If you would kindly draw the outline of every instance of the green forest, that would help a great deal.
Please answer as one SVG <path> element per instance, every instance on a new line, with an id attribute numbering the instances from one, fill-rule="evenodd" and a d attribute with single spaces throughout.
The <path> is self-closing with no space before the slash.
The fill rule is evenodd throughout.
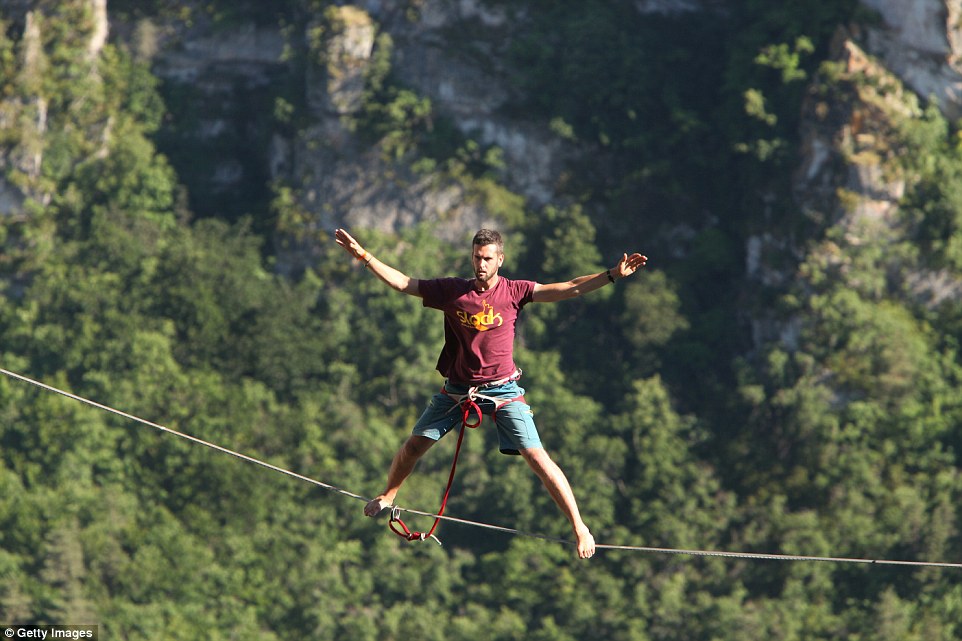
<path id="1" fill-rule="evenodd" d="M 962 354 L 962 295 L 919 296 L 921 278 L 962 281 L 962 141 L 959 128 L 924 98 L 847 70 L 833 56 L 833 38 L 880 18 L 853 0 L 726 0 L 721 10 L 657 16 L 615 0 L 486 0 L 483 5 L 511 16 L 497 47 L 461 47 L 452 56 L 496 56 L 511 97 L 507 110 L 582 148 L 554 202 L 536 206 L 510 189 L 503 155 L 456 128 L 447 114 L 392 73 L 392 38 L 381 30 L 359 109 L 345 126 L 400 171 L 456 182 L 480 202 L 505 234 L 505 276 L 551 282 L 605 270 L 627 250 L 647 254 L 650 265 L 630 279 L 570 302 L 525 307 L 515 354 L 545 447 L 565 471 L 599 544 L 950 563 L 962 562 Z M 120 25 L 146 20 L 275 26 L 291 39 L 284 70 L 248 107 L 258 125 L 293 137 L 311 125 L 303 87 L 325 31 L 337 30 L 335 4 L 317 0 L 110 1 L 111 32 L 106 45 L 91 54 L 94 14 L 89 0 L 39 0 L 23 12 L 0 13 L 0 186 L 23 197 L 0 215 L 0 367 L 359 495 L 380 493 L 391 457 L 442 380 L 434 367 L 444 337 L 440 315 L 381 284 L 333 243 L 333 230 L 311 227 L 297 185 L 263 177 L 233 194 L 210 194 L 198 180 L 207 153 L 256 154 L 265 144 L 257 136 L 212 150 L 182 134 L 202 98 L 156 74 Z M 386 518 L 365 519 L 362 503 L 5 376 L 0 377 L 0 624 L 96 624 L 105 639 L 218 639 L 742 641 L 751 640 L 948 641 L 962 637 L 962 570 L 955 568 L 757 560 L 603 549 L 581 561 L 570 545 L 445 522 L 437 533 L 443 544 L 404 541 L 389 532 Z M 906 182 L 895 219 L 853 229 L 836 213 L 856 210 L 859 194 L 838 188 L 821 214 L 801 206 L 792 185 L 810 104 L 835 114 L 869 94 L 903 102 L 875 131 L 882 172 Z M 467 434 L 448 510 L 452 516 L 570 541 L 570 526 L 523 461 L 500 455 L 489 423 Z M 470 274 L 470 228 L 461 244 L 443 242 L 427 222 L 392 232 L 350 229 L 373 255 L 415 277 Z M 431 513 L 444 490 L 455 439 L 449 435 L 423 459 L 399 495 L 399 505 Z M 781 277 L 764 283 L 747 273 L 746 245 L 761 233 L 785 239 L 784 251 L 764 256 Z M 282 252 L 309 245 L 310 260 L 282 271 Z M 416 24 L 428 2 L 407 0 L 404 19 Z M 792 337 L 752 335 L 763 321 Z M 404 515 L 411 528 L 428 529 L 430 518 Z M 465 43 L 477 24 L 448 34 Z"/>

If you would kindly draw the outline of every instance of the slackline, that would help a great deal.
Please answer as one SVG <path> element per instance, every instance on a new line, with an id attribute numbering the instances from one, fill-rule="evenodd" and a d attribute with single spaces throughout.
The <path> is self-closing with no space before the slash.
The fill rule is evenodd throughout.
<path id="1" fill-rule="evenodd" d="M 0 368 L 2 374 L 93 407 L 237 458 L 347 497 L 367 502 L 369 498 L 360 495 L 202 439 L 147 420 L 71 393 L 11 371 Z M 962 563 L 818 556 L 684 549 L 596 543 L 596 550 L 617 550 L 647 553 L 778 561 L 799 561 L 878 565 L 955 568 L 962 569 Z M 426 512 L 394 505 L 393 510 L 434 518 L 464 525 L 497 531 L 513 535 L 544 540 L 570 546 L 577 546 L 573 541 L 496 525 Z"/>

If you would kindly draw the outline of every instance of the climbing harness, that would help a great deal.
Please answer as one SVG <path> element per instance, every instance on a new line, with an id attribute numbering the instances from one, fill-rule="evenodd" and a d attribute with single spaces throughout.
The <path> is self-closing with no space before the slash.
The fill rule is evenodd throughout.
<path id="1" fill-rule="evenodd" d="M 492 418 L 496 420 L 497 411 L 506 405 L 516 401 L 523 400 L 523 396 L 508 399 L 495 397 L 483 394 L 482 390 L 493 388 L 518 380 L 521 376 L 521 370 L 517 369 L 512 375 L 499 380 L 470 387 L 465 394 L 455 394 L 446 389 L 446 385 L 442 385 L 440 392 L 456 400 L 449 412 L 459 407 L 463 410 L 461 424 L 446 488 L 433 524 L 428 532 L 411 531 L 400 517 L 400 510 L 392 506 L 388 527 L 397 535 L 409 541 L 422 541 L 432 537 L 440 546 L 440 541 L 434 534 L 443 516 L 451 490 L 464 437 L 468 429 L 474 429 L 480 426 L 483 420 L 483 412 L 477 401 L 486 401 L 493 404 Z M 472 421 L 472 413 L 476 416 L 476 420 Z"/>
<path id="2" fill-rule="evenodd" d="M 685 549 L 606 544 L 598 543 L 596 549 L 660 554 L 775 561 L 816 562 L 913 567 L 933 567 L 951 569 L 962 569 L 962 563 L 933 561 L 876 559 L 844 557 L 792 555 L 749 552 Z M 370 499 L 287 469 L 187 434 L 71 393 L 0 367 L 0 374 L 10 377 L 87 405 L 158 430 L 217 451 L 344 496 L 366 502 Z M 542 534 L 444 515 L 425 512 L 409 508 L 394 506 L 391 513 L 399 515 L 401 511 L 421 516 L 433 516 L 437 519 L 474 527 L 571 546 L 576 544 L 570 541 Z"/>

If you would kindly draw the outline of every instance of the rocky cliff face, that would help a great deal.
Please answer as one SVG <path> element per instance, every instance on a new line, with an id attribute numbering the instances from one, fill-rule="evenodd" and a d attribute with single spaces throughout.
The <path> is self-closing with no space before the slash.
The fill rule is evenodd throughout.
<path id="1" fill-rule="evenodd" d="M 435 221 L 442 235 L 458 236 L 458 230 L 486 223 L 486 214 L 456 182 L 434 180 L 388 167 L 376 151 L 365 147 L 342 124 L 356 106 L 361 80 L 374 52 L 376 34 L 390 34 L 394 47 L 391 63 L 398 80 L 432 102 L 436 109 L 450 118 L 462 132 L 483 144 L 502 148 L 505 160 L 504 182 L 535 207 L 552 201 L 566 162 L 587 150 L 577 149 L 539 123 L 526 122 L 500 113 L 509 96 L 498 65 L 497 45 L 510 25 L 504 11 L 476 0 L 431 0 L 413 4 L 400 0 L 369 0 L 341 10 L 350 12 L 342 22 L 342 30 L 325 43 L 328 64 L 324 73 L 308 69 L 308 98 L 314 123 L 293 134 L 275 131 L 264 146 L 263 175 L 292 184 L 302 195 L 301 206 L 314 213 L 318 229 L 342 224 L 391 230 L 424 220 Z M 201 24 L 162 38 L 154 63 L 158 73 L 173 83 L 189 83 L 206 94 L 211 113 L 196 118 L 196 136 L 212 142 L 226 132 L 244 136 L 228 112 L 215 107 L 235 100 L 239 83 L 255 91 L 285 70 L 284 49 L 302 45 L 313 25 L 294 25 L 286 35 L 272 29 L 239 26 L 213 31 Z M 934 96 L 950 117 L 962 113 L 962 80 L 960 62 L 959 0 L 863 0 L 882 19 L 861 38 L 866 49 L 922 97 Z M 241 167 L 232 155 L 212 155 L 207 176 L 212 190 L 228 191 L 251 180 L 250 168 Z M 638 0 L 638 11 L 674 13 L 705 10 L 719 5 L 709 0 Z M 826 155 L 825 141 L 807 140 L 813 156 L 805 161 L 812 172 Z M 464 55 L 450 45 L 450 33 L 470 34 L 472 55 Z M 748 255 L 758 254 L 754 245 Z"/>
<path id="2" fill-rule="evenodd" d="M 492 223 L 489 213 L 456 181 L 413 173 L 386 162 L 377 151 L 362 144 L 343 122 L 356 108 L 360 83 L 374 54 L 376 34 L 388 34 L 393 42 L 392 69 L 399 82 L 430 100 L 439 113 L 450 119 L 462 133 L 483 145 L 501 148 L 505 163 L 502 182 L 536 208 L 552 201 L 567 162 L 586 151 L 575 147 L 545 125 L 503 115 L 508 96 L 497 54 L 511 25 L 505 11 L 477 0 L 433 0 L 411 3 L 400 0 L 370 0 L 341 8 L 336 30 L 325 33 L 323 68 L 309 67 L 307 96 L 313 122 L 294 133 L 275 131 L 265 148 L 264 169 L 271 179 L 291 184 L 301 197 L 299 204 L 314 215 L 313 229 L 328 229 L 339 224 L 392 231 L 422 221 L 433 221 L 440 236 L 460 240 L 464 229 Z M 216 30 L 199 22 L 188 29 L 152 24 L 155 71 L 170 82 L 189 84 L 204 94 L 209 115 L 196 118 L 194 135 L 213 144 L 221 135 L 236 134 L 229 111 L 216 106 L 235 104 L 238 83 L 256 89 L 284 70 L 283 50 L 304 45 L 317 25 L 295 26 L 286 34 L 244 26 Z M 229 155 L 219 158 L 213 153 L 203 189 L 226 192 L 251 180 L 250 172 Z M 635 4 L 644 13 L 675 13 L 700 10 L 719 3 L 708 0 L 644 0 Z M 471 48 L 452 46 L 451 33 L 470 34 Z"/>
<path id="3" fill-rule="evenodd" d="M 378 33 L 389 33 L 395 43 L 392 64 L 399 79 L 430 99 L 465 130 L 484 129 L 492 143 L 501 142 L 511 156 L 532 170 L 514 173 L 533 196 L 546 197 L 541 183 L 550 176 L 548 153 L 518 129 L 485 118 L 500 104 L 497 85 L 482 68 L 445 60 L 441 32 L 454 20 L 470 19 L 497 26 L 502 18 L 471 2 L 422 4 L 415 20 L 408 2 L 368 2 L 332 9 L 327 21 L 281 28 L 247 25 L 217 26 L 199 19 L 190 23 L 145 21 L 125 27 L 142 55 L 151 57 L 154 70 L 177 95 L 187 95 L 177 146 L 191 139 L 209 146 L 202 166 L 186 178 L 194 195 L 205 194 L 209 204 L 253 184 L 281 183 L 292 186 L 301 205 L 314 219 L 305 231 L 347 225 L 393 231 L 423 220 L 437 220 L 442 236 L 456 227 L 480 225 L 486 216 L 457 183 L 413 174 L 386 161 L 377 150 L 361 142 L 346 122 L 356 112 Z M 275 82 L 303 83 L 310 120 L 294 129 L 272 123 L 255 133 L 248 103 Z M 261 166 L 244 166 L 227 140 L 245 139 L 260 147 Z M 296 69 L 291 52 L 309 49 L 307 69 Z"/>
<path id="4" fill-rule="evenodd" d="M 467 137 L 501 148 L 508 168 L 503 177 L 508 186 L 535 204 L 549 203 L 565 155 L 564 144 L 546 128 L 499 115 L 509 95 L 498 75 L 497 56 L 471 58 L 453 53 L 447 32 L 469 26 L 483 49 L 491 34 L 503 29 L 508 16 L 479 2 L 464 0 L 457 2 L 420 2 L 415 20 L 396 3 L 368 3 L 368 26 L 333 34 L 326 42 L 327 80 L 314 88 L 330 103 L 357 104 L 347 94 L 357 88 L 345 89 L 330 79 L 363 75 L 373 49 L 354 45 L 360 37 L 369 43 L 377 30 L 389 34 L 393 43 L 391 68 L 399 82 L 425 97 Z M 433 222 L 439 236 L 460 241 L 465 230 L 494 223 L 480 204 L 468 194 L 463 185 L 442 175 L 421 175 L 386 161 L 376 149 L 366 148 L 342 126 L 341 117 L 352 113 L 350 105 L 340 109 L 316 111 L 317 124 L 304 130 L 293 143 L 292 170 L 288 177 L 301 182 L 308 209 L 326 203 L 316 219 L 322 229 L 342 224 L 391 231 L 423 221 Z M 341 24 L 358 23 L 357 16 Z"/>
<path id="5" fill-rule="evenodd" d="M 934 97 L 948 116 L 954 120 L 962 115 L 962 4 L 962 0 L 862 0 L 864 5 L 879 12 L 882 18 L 882 25 L 867 29 L 867 48 L 870 53 L 880 58 L 889 69 L 898 76 L 913 90 L 925 98 Z"/>
<path id="6" fill-rule="evenodd" d="M 236 198 L 228 206 L 270 196 L 244 191 L 275 180 L 292 186 L 314 229 L 323 230 L 340 224 L 393 230 L 421 221 L 434 221 L 441 236 L 460 239 L 463 229 L 490 223 L 487 211 L 455 180 L 420 174 L 392 164 L 361 141 L 345 122 L 357 107 L 365 73 L 375 58 L 378 34 L 388 34 L 393 42 L 392 67 L 399 81 L 427 99 L 466 135 L 504 151 L 503 182 L 535 207 L 554 201 L 558 180 L 571 159 L 592 151 L 578 148 L 543 125 L 503 114 L 509 94 L 497 56 L 513 19 L 501 9 L 480 0 L 367 0 L 340 8 L 339 22 L 324 35 L 323 58 L 303 70 L 293 69 L 291 50 L 308 48 L 318 24 L 291 24 L 284 27 L 246 24 L 213 26 L 196 6 L 190 22 L 153 20 L 111 25 L 112 32 L 149 60 L 176 96 L 192 96 L 182 109 L 179 135 L 205 146 L 204 158 L 187 177 L 195 191 Z M 959 24 L 961 0 L 862 0 L 865 7 L 878 13 L 880 20 L 857 37 L 868 57 L 875 57 L 921 97 L 932 95 L 952 118 L 962 112 L 962 31 Z M 800 192 L 842 181 L 851 192 L 865 195 L 864 211 L 886 209 L 893 186 L 879 183 L 880 173 L 865 164 L 838 167 L 842 133 L 826 130 L 813 111 L 806 119 L 804 136 L 807 153 L 797 176 Z M 294 128 L 254 119 L 254 113 L 271 113 L 271 105 L 252 105 L 274 83 L 287 81 L 300 72 L 306 75 L 310 122 Z M 639 12 L 677 13 L 718 9 L 719 0 L 638 0 L 633 4 Z M 775 234 L 761 234 L 748 242 L 749 272 L 766 281 L 778 278 L 774 270 L 765 271 L 762 257 L 766 243 L 780 243 Z M 98 25 L 90 39 L 91 54 L 99 50 L 109 33 L 105 0 L 89 0 Z M 0 190 L 0 209 L 17 209 L 22 195 L 8 187 Z M 255 148 L 257 162 L 242 164 L 236 141 L 241 141 L 245 152 Z M 29 3 L 11 2 L 10 10 L 21 17 L 29 12 Z M 470 47 L 452 47 L 452 33 L 470 39 Z M 851 126 L 849 139 L 859 141 L 870 132 Z M 18 162 L 32 163 L 26 154 Z"/>
<path id="7" fill-rule="evenodd" d="M 899 123 L 922 117 L 922 101 L 917 91 L 920 86 L 939 87 L 938 103 L 948 115 L 961 107 L 954 92 L 957 74 L 944 47 L 949 41 L 939 1 L 921 0 L 914 2 L 874 2 L 899 24 L 898 29 L 839 30 L 831 56 L 838 66 L 828 94 L 818 90 L 816 82 L 804 104 L 801 130 L 802 156 L 793 180 L 795 200 L 816 231 L 802 242 L 772 229 L 748 239 L 748 277 L 763 285 L 792 289 L 804 298 L 814 287 L 803 270 L 784 270 L 784 254 L 791 254 L 796 264 L 807 263 L 832 274 L 849 288 L 871 298 L 894 294 L 911 297 L 913 303 L 933 307 L 962 295 L 962 283 L 947 271 L 900 264 L 890 272 L 899 275 L 899 283 L 862 283 L 850 263 L 861 247 L 877 247 L 884 265 L 886 251 L 904 239 L 905 223 L 900 214 L 900 204 L 914 178 L 900 162 Z M 752 319 L 755 346 L 775 341 L 793 351 L 805 321 L 801 318 L 771 318 L 763 312 Z M 913 65 L 912 61 L 924 58 L 925 64 Z"/>
<path id="8" fill-rule="evenodd" d="M 921 100 L 933 98 L 950 119 L 962 113 L 959 0 L 862 0 L 865 6 L 878 12 L 880 19 L 874 26 L 854 25 L 851 31 L 840 29 L 833 45 L 832 59 L 838 64 L 839 76 L 830 95 L 819 94 L 815 84 L 804 104 L 801 125 L 802 154 L 792 182 L 795 201 L 816 231 L 813 238 L 799 239 L 774 227 L 749 237 L 746 248 L 746 276 L 759 285 L 783 290 L 790 288 L 804 296 L 813 286 L 795 266 L 808 263 L 829 271 L 857 291 L 865 286 L 850 276 L 849 257 L 857 247 L 890 247 L 902 232 L 898 207 L 910 181 L 897 162 L 896 121 L 921 116 Z M 962 284 L 946 272 L 918 268 L 907 275 L 901 289 L 920 303 L 935 306 L 947 298 L 962 296 Z M 783 318 L 768 310 L 756 310 L 750 321 L 756 348 L 774 341 L 791 352 L 796 348 L 805 321 L 802 317 Z"/>
<path id="9" fill-rule="evenodd" d="M 25 200 L 28 196 L 41 203 L 49 202 L 51 194 L 32 188 L 40 174 L 45 152 L 44 138 L 48 131 L 48 99 L 37 89 L 42 68 L 48 64 L 44 50 L 45 26 L 40 12 L 32 3 L 20 0 L 11 0 L 4 4 L 4 10 L 0 17 L 21 34 L 17 62 L 22 71 L 13 86 L 7 87 L 0 99 L 0 130 L 11 132 L 7 141 L 10 145 L 8 149 L 0 150 L 0 215 L 22 215 Z M 76 24 L 91 75 L 96 77 L 97 58 L 107 42 L 109 25 L 106 0 L 81 0 L 80 5 L 85 11 L 86 24 Z M 6 179 L 7 171 L 21 177 L 16 186 Z M 109 133 L 109 124 L 104 127 L 102 141 Z"/>
<path id="10" fill-rule="evenodd" d="M 771 230 L 749 239 L 747 272 L 750 278 L 783 290 L 791 287 L 804 296 L 813 289 L 804 273 L 786 270 L 780 257 L 789 251 L 798 263 L 810 262 L 832 273 L 857 291 L 861 285 L 855 277 L 849 277 L 850 249 L 864 245 L 888 246 L 897 234 L 899 202 L 905 191 L 907 179 L 895 160 L 900 150 L 893 144 L 895 124 L 899 119 L 919 116 L 921 112 L 917 99 L 894 75 L 867 55 L 848 32 L 840 31 L 833 48 L 833 58 L 840 63 L 839 75 L 828 95 L 812 91 L 803 105 L 801 162 L 793 179 L 795 200 L 816 231 L 814 237 L 800 241 Z M 772 320 L 763 314 L 752 319 L 756 347 L 775 340 L 791 351 L 795 350 L 804 319 L 798 318 Z"/>

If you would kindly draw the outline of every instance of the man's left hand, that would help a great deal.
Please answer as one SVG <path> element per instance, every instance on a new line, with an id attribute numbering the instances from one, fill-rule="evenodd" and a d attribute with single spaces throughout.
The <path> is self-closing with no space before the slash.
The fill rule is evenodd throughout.
<path id="1" fill-rule="evenodd" d="M 637 252 L 629 255 L 626 252 L 616 267 L 610 271 L 617 278 L 624 278 L 631 275 L 641 268 L 645 266 L 647 261 L 647 257 Z"/>

